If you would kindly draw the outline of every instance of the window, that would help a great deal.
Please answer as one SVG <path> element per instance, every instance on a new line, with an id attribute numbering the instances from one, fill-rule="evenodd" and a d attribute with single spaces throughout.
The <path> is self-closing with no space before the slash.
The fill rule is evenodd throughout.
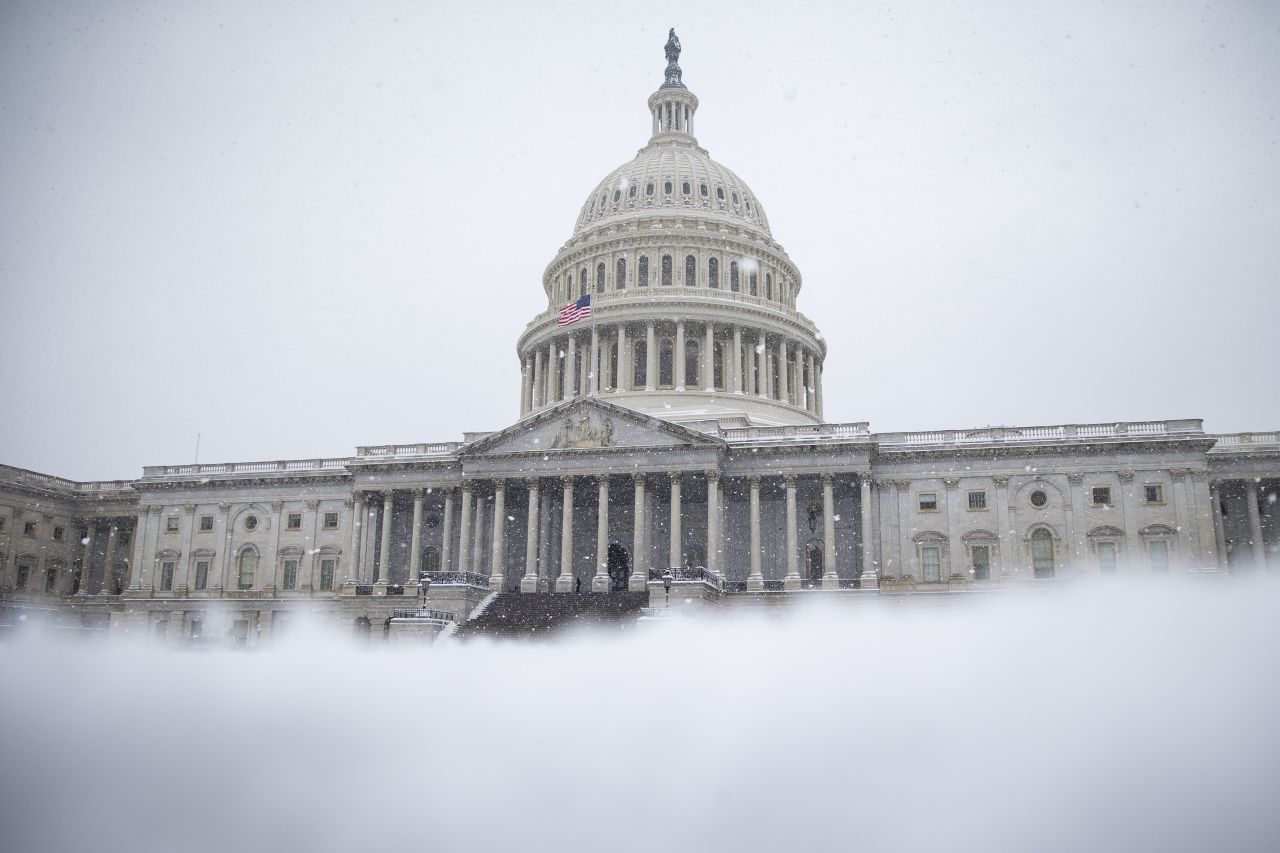
<path id="1" fill-rule="evenodd" d="M 920 511 L 936 511 L 938 508 L 937 497 L 936 493 L 923 493 L 919 495 L 918 503 Z"/>
<path id="2" fill-rule="evenodd" d="M 336 529 L 339 525 L 339 513 L 335 511 L 325 511 L 323 519 L 323 527 L 326 529 Z"/>
<path id="3" fill-rule="evenodd" d="M 24 561 L 18 562 L 15 584 L 16 589 L 22 591 L 26 590 L 29 580 L 31 569 L 31 563 Z"/>
<path id="4" fill-rule="evenodd" d="M 1163 539 L 1153 539 L 1148 544 L 1148 551 L 1151 568 L 1154 572 L 1163 573 L 1167 572 L 1169 568 L 1169 544 L 1167 540 Z"/>
<path id="5" fill-rule="evenodd" d="M 621 189 L 615 189 L 613 196 L 613 202 L 616 203 L 621 199 Z"/>
<path id="6" fill-rule="evenodd" d="M 688 197 L 691 193 L 691 187 L 690 183 L 686 181 L 682 183 L 682 194 Z"/>
<path id="7" fill-rule="evenodd" d="M 705 183 L 700 185 L 700 194 L 702 198 L 709 198 L 709 189 Z"/>
<path id="8" fill-rule="evenodd" d="M 697 387 L 700 382 L 700 346 L 698 341 L 693 339 L 687 339 L 685 343 L 685 367 L 684 386 L 689 387 Z"/>
<path id="9" fill-rule="evenodd" d="M 628 191 L 628 198 L 633 200 L 636 196 L 637 192 L 637 185 L 633 183 L 629 186 Z"/>
<path id="10" fill-rule="evenodd" d="M 54 594 L 57 589 L 57 583 L 59 571 L 61 567 L 59 563 L 52 561 L 46 562 L 46 571 L 44 589 L 45 594 Z"/>
<path id="11" fill-rule="evenodd" d="M 237 587 L 241 590 L 248 590 L 253 586 L 258 562 L 258 553 L 253 547 L 247 547 L 241 551 L 237 563 Z"/>
<path id="12" fill-rule="evenodd" d="M 1031 492 L 1029 499 L 1032 506 L 1036 508 L 1043 508 L 1047 503 L 1047 494 L 1042 490 L 1037 489 Z"/>
<path id="13" fill-rule="evenodd" d="M 289 558 L 284 561 L 283 584 L 283 589 L 290 591 L 295 590 L 297 586 L 297 580 L 299 560 L 296 558 Z"/>
<path id="14" fill-rule="evenodd" d="M 987 509 L 986 492 L 981 490 L 968 492 L 968 508 L 971 510 L 983 510 Z"/>
<path id="15" fill-rule="evenodd" d="M 758 296 L 758 273 L 755 271 L 750 271 L 748 281 L 748 290 L 750 296 Z"/>
<path id="16" fill-rule="evenodd" d="M 654 193 L 654 186 L 653 182 L 649 182 L 646 184 L 645 195 L 651 197 Z"/>
<path id="17" fill-rule="evenodd" d="M 633 353 L 633 387 L 638 388 L 642 388 L 646 386 L 647 382 L 647 341 L 637 341 L 632 345 Z"/>
<path id="18" fill-rule="evenodd" d="M 606 268 L 604 263 L 599 263 L 597 267 L 596 276 L 596 293 L 603 293 L 605 289 L 605 282 Z"/>
<path id="19" fill-rule="evenodd" d="M 1092 501 L 1095 506 L 1110 506 L 1112 502 L 1111 497 L 1111 491 L 1110 487 L 1094 487 L 1092 490 Z"/>
<path id="20" fill-rule="evenodd" d="M 732 196 L 732 202 L 735 207 L 739 205 L 739 198 L 737 193 L 733 191 Z"/>
<path id="21" fill-rule="evenodd" d="M 719 287 L 719 266 L 718 259 L 713 257 L 708 260 L 708 287 L 718 289 Z"/>
<path id="22" fill-rule="evenodd" d="M 724 345 L 718 341 L 714 343 L 713 374 L 713 381 L 715 389 L 724 389 Z"/>
<path id="23" fill-rule="evenodd" d="M 588 285 L 588 274 L 585 267 L 580 270 L 580 278 L 579 297 L 587 295 Z"/>
<path id="24" fill-rule="evenodd" d="M 203 532 L 213 531 L 214 525 L 214 517 L 211 515 L 204 515 L 200 517 L 199 526 L 199 530 Z"/>
<path id="25" fill-rule="evenodd" d="M 671 255 L 663 255 L 661 263 L 661 284 L 664 286 L 670 286 L 672 283 L 673 269 L 673 263 Z"/>
<path id="26" fill-rule="evenodd" d="M 302 513 L 289 513 L 287 516 L 287 521 L 286 526 L 288 530 L 300 530 L 302 526 Z"/>
<path id="27" fill-rule="evenodd" d="M 602 193 L 599 199 L 599 207 L 602 211 L 607 202 L 607 191 Z"/>
<path id="28" fill-rule="evenodd" d="M 658 383 L 660 387 L 671 387 L 674 383 L 674 348 L 673 341 L 669 338 L 664 338 L 659 341 L 659 350 L 658 354 L 659 366 Z"/>
<path id="29" fill-rule="evenodd" d="M 196 591 L 203 591 L 207 589 L 208 577 L 210 561 L 206 559 L 202 559 L 196 561 L 194 587 Z"/>
<path id="30" fill-rule="evenodd" d="M 64 541 L 65 533 L 64 527 L 60 526 L 54 526 L 52 536 L 53 541 L 60 542 Z"/>
<path id="31" fill-rule="evenodd" d="M 638 265 L 637 272 L 638 276 L 637 283 L 639 287 L 647 287 L 649 283 L 649 261 L 647 256 L 641 256 L 638 260 Z"/>
<path id="32" fill-rule="evenodd" d="M 167 533 L 175 533 L 179 531 L 179 519 L 175 516 L 166 516 L 165 531 Z"/>
<path id="33" fill-rule="evenodd" d="M 4 532 L 6 527 L 7 519 L 3 517 L 0 517 L 0 533 Z"/>
<path id="34" fill-rule="evenodd" d="M 37 523 L 29 521 L 24 523 L 24 536 L 35 537 L 37 530 Z"/>
<path id="35" fill-rule="evenodd" d="M 248 515 L 243 523 L 246 530 L 251 531 L 255 530 L 258 525 L 258 518 L 254 515 Z"/>
<path id="36" fill-rule="evenodd" d="M 1032 533 L 1031 540 L 1031 552 L 1034 574 L 1035 578 L 1052 578 L 1054 574 L 1054 544 L 1051 533 L 1041 527 Z"/>
<path id="37" fill-rule="evenodd" d="M 1104 574 L 1114 574 L 1116 570 L 1117 558 L 1117 547 L 1115 542 L 1109 541 L 1097 542 L 1096 551 L 1099 571 Z"/>
<path id="38" fill-rule="evenodd" d="M 722 202 L 725 200 L 725 196 L 723 188 L 717 185 L 716 190 L 716 196 L 718 201 Z"/>
<path id="39" fill-rule="evenodd" d="M 623 257 L 617 260 L 616 266 L 615 289 L 625 289 L 626 285 L 626 261 Z"/>
<path id="40" fill-rule="evenodd" d="M 773 300 L 773 282 L 771 273 L 766 273 L 765 280 L 766 283 L 765 288 L 765 298 L 769 300 Z"/>
<path id="41" fill-rule="evenodd" d="M 738 263 L 734 260 L 730 265 L 729 280 L 731 292 L 740 292 Z"/>
<path id="42" fill-rule="evenodd" d="M 673 185 L 671 181 L 665 181 L 664 184 L 664 194 L 671 195 L 673 191 Z"/>
<path id="43" fill-rule="evenodd" d="M 172 591 L 176 564 L 174 560 L 167 560 L 162 562 L 161 566 L 160 589 L 163 591 Z"/>
<path id="44" fill-rule="evenodd" d="M 1161 484 L 1146 484 L 1144 487 L 1144 501 L 1148 504 L 1164 504 L 1163 487 Z"/>
<path id="45" fill-rule="evenodd" d="M 692 287 L 696 285 L 696 260 L 694 256 L 688 255 L 685 262 L 685 273 L 684 284 L 688 287 Z"/>
<path id="46" fill-rule="evenodd" d="M 320 564 L 320 589 L 328 591 L 333 589 L 336 560 L 332 558 L 323 558 Z"/>
<path id="47" fill-rule="evenodd" d="M 921 554 L 923 573 L 923 580 L 926 582 L 936 582 L 940 581 L 940 548 L 936 546 L 926 546 L 921 549 Z"/>
<path id="48" fill-rule="evenodd" d="M 971 571 L 973 579 L 978 580 L 985 580 L 989 579 L 990 573 L 990 546 L 986 545 L 974 545 L 971 549 Z"/>

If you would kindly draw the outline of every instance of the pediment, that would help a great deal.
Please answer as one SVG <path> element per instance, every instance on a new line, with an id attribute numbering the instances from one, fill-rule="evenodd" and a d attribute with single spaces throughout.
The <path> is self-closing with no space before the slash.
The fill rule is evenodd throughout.
<path id="1" fill-rule="evenodd" d="M 562 403 L 468 445 L 460 455 L 467 457 L 494 455 L 536 453 L 606 452 L 616 450 L 693 447 L 722 447 L 723 443 L 720 439 L 702 434 L 684 427 L 593 398 L 586 398 Z"/>

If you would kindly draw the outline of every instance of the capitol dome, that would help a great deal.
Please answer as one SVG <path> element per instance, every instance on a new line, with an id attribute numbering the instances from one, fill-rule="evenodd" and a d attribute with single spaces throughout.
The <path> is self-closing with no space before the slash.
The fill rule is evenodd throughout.
<path id="1" fill-rule="evenodd" d="M 526 414 L 581 396 L 596 396 L 668 420 L 703 428 L 821 423 L 821 376 L 827 348 L 813 323 L 796 309 L 801 273 L 774 238 L 764 209 L 753 191 L 734 172 L 712 159 L 694 135 L 698 98 L 683 84 L 679 41 L 672 30 L 665 48 L 668 63 L 663 84 L 648 99 L 651 138 L 633 159 L 614 170 L 593 188 L 580 210 L 570 238 L 543 273 L 547 309 L 530 322 L 516 345 L 522 368 L 521 413 Z"/>

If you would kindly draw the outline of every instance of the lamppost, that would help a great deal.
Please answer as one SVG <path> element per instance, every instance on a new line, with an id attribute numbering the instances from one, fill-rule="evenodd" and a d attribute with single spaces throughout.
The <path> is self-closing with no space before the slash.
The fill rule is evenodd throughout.
<path id="1" fill-rule="evenodd" d="M 668 569 L 662 576 L 665 592 L 665 608 L 668 615 L 669 615 L 669 601 L 670 591 L 674 578 L 673 573 Z"/>
<path id="2" fill-rule="evenodd" d="M 421 598 L 420 615 L 424 616 L 427 609 L 428 594 L 431 581 L 426 570 L 420 572 L 419 586 Z"/>

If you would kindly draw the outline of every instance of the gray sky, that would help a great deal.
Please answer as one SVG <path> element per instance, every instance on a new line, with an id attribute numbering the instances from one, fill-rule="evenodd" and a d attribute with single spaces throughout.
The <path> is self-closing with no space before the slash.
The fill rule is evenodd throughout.
<path id="1" fill-rule="evenodd" d="M 799 306 L 827 336 L 826 418 L 869 421 L 876 430 L 1202 417 L 1212 431 L 1280 428 L 1275 348 L 1280 258 L 1280 7 L 1276 4 L 919 4 L 919 10 L 839 3 L 609 4 L 39 3 L 0 7 L 0 383 L 0 461 L 78 478 L 137 477 L 143 464 L 190 462 L 199 431 L 202 461 L 346 455 L 358 444 L 446 440 L 512 423 L 518 412 L 517 334 L 544 303 L 539 281 L 595 183 L 647 141 L 646 97 L 661 83 L 667 27 L 678 27 L 685 81 L 700 98 L 699 141 L 762 198 L 775 234 L 805 275 Z"/>

